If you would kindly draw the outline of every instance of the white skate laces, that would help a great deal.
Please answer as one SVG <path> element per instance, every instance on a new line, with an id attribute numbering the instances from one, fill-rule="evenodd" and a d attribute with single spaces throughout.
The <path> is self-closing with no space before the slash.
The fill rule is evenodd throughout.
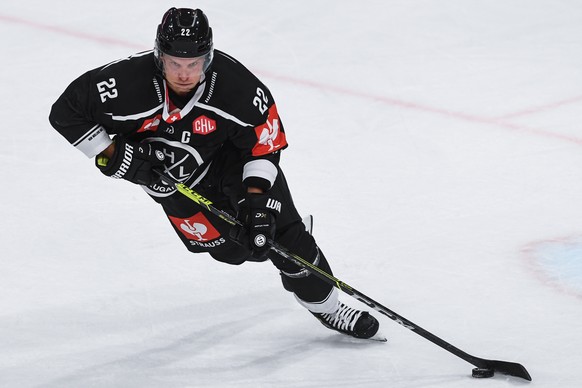
<path id="1" fill-rule="evenodd" d="M 321 319 L 327 323 L 334 328 L 344 331 L 353 332 L 356 323 L 358 319 L 362 314 L 362 312 L 349 307 L 338 301 L 338 308 L 335 313 L 320 314 Z"/>
<path id="2" fill-rule="evenodd" d="M 362 338 L 367 339 L 372 337 L 378 332 L 379 324 L 377 320 L 367 312 L 354 309 L 338 301 L 338 307 L 336 311 L 332 313 L 312 313 L 325 327 L 356 338 Z"/>

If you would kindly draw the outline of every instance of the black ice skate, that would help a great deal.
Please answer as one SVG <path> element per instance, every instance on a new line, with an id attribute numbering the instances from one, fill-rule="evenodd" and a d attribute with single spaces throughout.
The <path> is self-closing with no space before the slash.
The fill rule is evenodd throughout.
<path id="1" fill-rule="evenodd" d="M 373 337 L 377 334 L 379 327 L 379 323 L 375 317 L 364 311 L 360 311 L 347 306 L 340 302 L 339 303 L 339 309 L 334 313 L 312 313 L 325 327 L 356 338 L 365 339 L 375 339 Z M 377 340 L 385 341 L 385 337 Z"/>

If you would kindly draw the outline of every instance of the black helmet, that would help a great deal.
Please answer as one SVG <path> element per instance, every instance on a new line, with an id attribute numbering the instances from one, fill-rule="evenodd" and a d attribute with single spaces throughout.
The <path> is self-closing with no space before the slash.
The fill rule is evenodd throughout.
<path id="1" fill-rule="evenodd" d="M 205 66 L 205 71 L 209 67 L 213 53 L 213 49 L 212 30 L 209 25 L 206 15 L 199 9 L 194 10 L 187 8 L 171 8 L 165 13 L 157 30 L 155 45 L 155 53 L 156 61 L 161 68 L 161 58 L 162 54 L 167 54 L 172 56 L 185 58 L 196 57 L 207 55 L 207 66 Z"/>

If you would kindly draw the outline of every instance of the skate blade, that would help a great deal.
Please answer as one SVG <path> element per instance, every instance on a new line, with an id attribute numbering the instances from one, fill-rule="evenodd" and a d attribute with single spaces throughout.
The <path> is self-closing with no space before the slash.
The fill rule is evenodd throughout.
<path id="1" fill-rule="evenodd" d="M 387 338 L 383 335 L 381 333 L 377 333 L 372 337 L 368 338 L 367 340 L 378 342 L 387 342 Z"/>

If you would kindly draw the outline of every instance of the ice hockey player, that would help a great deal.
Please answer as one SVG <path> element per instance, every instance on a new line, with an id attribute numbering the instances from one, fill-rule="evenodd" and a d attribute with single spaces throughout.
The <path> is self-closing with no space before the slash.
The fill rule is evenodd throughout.
<path id="1" fill-rule="evenodd" d="M 339 302 L 337 290 L 269 249 L 266 239 L 272 239 L 331 274 L 328 262 L 312 236 L 306 229 L 295 207 L 283 173 L 279 166 L 280 152 L 287 147 L 285 132 L 273 96 L 261 81 L 233 57 L 214 48 L 212 30 L 204 13 L 200 9 L 171 8 L 164 15 L 157 29 L 154 48 L 88 71 L 72 82 L 53 105 L 49 119 L 52 126 L 69 142 L 88 157 L 95 158 L 96 167 L 106 176 L 125 180 L 140 185 L 162 207 L 178 236 L 190 252 L 207 252 L 217 261 L 236 265 L 249 261 L 271 261 L 279 271 L 285 288 L 326 327 L 357 338 L 371 338 L 378 332 L 379 322 L 367 312 L 357 310 Z M 212 200 L 216 206 L 233 214 L 248 226 L 242 231 L 233 231 L 229 225 L 175 190 L 174 186 L 161 181 L 156 168 Z"/>

